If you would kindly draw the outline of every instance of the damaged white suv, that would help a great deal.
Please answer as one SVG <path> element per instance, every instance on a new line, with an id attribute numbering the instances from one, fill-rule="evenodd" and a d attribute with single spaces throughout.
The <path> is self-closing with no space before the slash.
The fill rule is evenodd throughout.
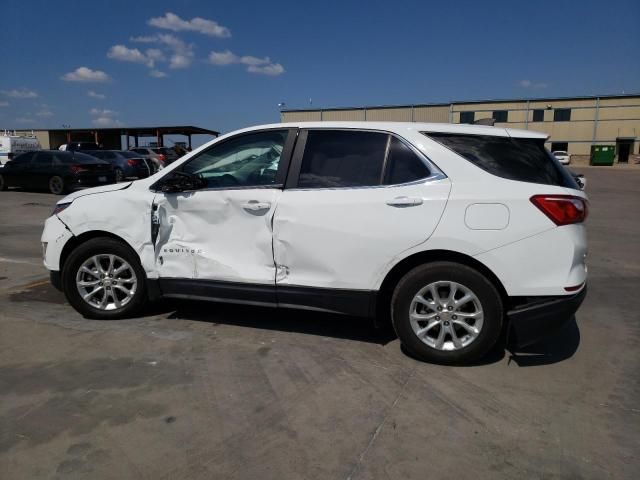
<path id="1" fill-rule="evenodd" d="M 546 134 L 481 126 L 409 123 L 322 122 L 266 125 L 223 135 L 147 179 L 79 191 L 59 201 L 42 234 L 45 266 L 51 271 L 52 282 L 64 291 L 70 304 L 87 318 L 112 319 L 133 315 L 150 299 L 164 297 L 232 302 L 316 310 L 382 319 L 390 317 L 404 347 L 420 358 L 447 363 L 474 361 L 493 347 L 508 324 L 520 345 L 532 342 L 571 319 L 586 294 L 586 197 L 570 175 L 544 147 Z"/>

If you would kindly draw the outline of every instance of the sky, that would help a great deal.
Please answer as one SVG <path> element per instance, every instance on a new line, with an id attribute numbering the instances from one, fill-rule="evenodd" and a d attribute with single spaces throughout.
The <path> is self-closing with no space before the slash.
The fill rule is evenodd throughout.
<path id="1" fill-rule="evenodd" d="M 22 0 L 2 3 L 0 87 L 0 129 L 121 126 L 194 125 L 225 132 L 256 124 L 279 122 L 279 103 L 291 109 L 445 102 L 459 100 L 640 93 L 640 1 L 579 1 L 384 1 L 218 1 Z"/>

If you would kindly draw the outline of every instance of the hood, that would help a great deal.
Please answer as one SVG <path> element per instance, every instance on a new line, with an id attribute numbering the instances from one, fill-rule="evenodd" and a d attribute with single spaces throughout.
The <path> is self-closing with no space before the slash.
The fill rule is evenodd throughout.
<path id="1" fill-rule="evenodd" d="M 57 202 L 59 204 L 65 203 L 69 203 L 82 196 L 97 194 L 121 190 L 128 188 L 133 182 L 129 181 L 120 183 L 101 186 L 80 190 L 73 192 Z"/>

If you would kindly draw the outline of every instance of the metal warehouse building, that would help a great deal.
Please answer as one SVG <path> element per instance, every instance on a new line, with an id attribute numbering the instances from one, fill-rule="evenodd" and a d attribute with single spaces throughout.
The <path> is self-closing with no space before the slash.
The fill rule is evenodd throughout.
<path id="1" fill-rule="evenodd" d="M 616 162 L 622 163 L 629 162 L 630 155 L 639 154 L 640 132 L 640 94 L 629 95 L 607 95 L 599 96 L 503 100 L 465 101 L 446 103 L 344 108 L 282 110 L 281 115 L 282 122 L 315 121 L 396 121 L 450 123 L 472 123 L 489 119 L 495 120 L 495 126 L 522 129 L 528 129 L 547 133 L 550 137 L 547 146 L 552 150 L 566 150 L 579 162 L 587 162 L 593 145 L 610 145 L 616 147 Z"/>

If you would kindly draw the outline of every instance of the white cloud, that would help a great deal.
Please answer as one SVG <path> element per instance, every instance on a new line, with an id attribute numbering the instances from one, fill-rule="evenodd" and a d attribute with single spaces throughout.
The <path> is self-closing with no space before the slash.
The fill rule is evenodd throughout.
<path id="1" fill-rule="evenodd" d="M 158 78 L 163 78 L 167 77 L 167 74 L 164 72 L 154 69 L 152 70 L 150 70 L 149 74 L 151 77 Z"/>
<path id="2" fill-rule="evenodd" d="M 119 126 L 124 125 L 120 121 L 109 116 L 102 116 L 96 118 L 92 120 L 93 125 L 101 127 L 108 127 Z"/>
<path id="3" fill-rule="evenodd" d="M 117 114 L 115 111 L 107 109 L 92 108 L 89 112 L 91 115 L 98 116 L 113 116 Z"/>
<path id="4" fill-rule="evenodd" d="M 25 124 L 29 124 L 34 123 L 34 119 L 29 117 L 19 117 L 15 119 L 15 122 Z"/>
<path id="5" fill-rule="evenodd" d="M 235 63 L 238 63 L 239 59 L 235 54 L 228 50 L 222 52 L 218 52 L 212 51 L 209 56 L 209 62 L 215 65 L 223 66 Z"/>
<path id="6" fill-rule="evenodd" d="M 192 57 L 188 55 L 178 54 L 173 54 L 170 59 L 169 67 L 173 69 L 179 69 L 186 68 L 190 66 L 192 62 Z"/>
<path id="7" fill-rule="evenodd" d="M 9 102 L 5 101 L 0 101 L 0 107 L 6 107 L 10 105 Z"/>
<path id="8" fill-rule="evenodd" d="M 151 36 L 131 37 L 130 40 L 134 42 L 145 43 L 156 43 L 164 46 L 169 58 L 169 68 L 176 69 L 187 68 L 192 64 L 194 56 L 194 44 L 188 44 L 174 35 L 170 34 L 158 34 Z M 167 60 L 162 50 L 156 48 L 146 49 L 146 58 L 152 61 L 162 61 Z"/>
<path id="9" fill-rule="evenodd" d="M 247 66 L 247 72 L 275 76 L 279 75 L 285 72 L 284 67 L 278 63 L 272 63 L 270 57 L 239 56 L 228 50 L 221 52 L 212 51 L 208 56 L 209 63 L 219 66 L 224 66 L 232 64 L 241 64 Z"/>
<path id="10" fill-rule="evenodd" d="M 102 100 L 106 98 L 107 97 L 103 94 L 98 93 L 92 90 L 90 90 L 86 93 L 89 97 L 98 99 Z"/>
<path id="11" fill-rule="evenodd" d="M 262 74 L 272 76 L 276 76 L 280 75 L 285 72 L 284 67 L 278 63 L 270 64 L 262 66 L 250 65 L 247 69 L 248 72 Z"/>
<path id="12" fill-rule="evenodd" d="M 549 85 L 545 83 L 537 83 L 533 82 L 530 80 L 524 79 L 526 80 L 522 80 L 517 84 L 522 88 L 541 89 L 545 88 Z"/>
<path id="13" fill-rule="evenodd" d="M 110 78 L 105 72 L 98 70 L 93 70 L 87 67 L 78 67 L 75 71 L 68 73 L 61 77 L 61 79 L 66 81 L 81 82 L 105 82 L 110 80 Z"/>
<path id="14" fill-rule="evenodd" d="M 143 64 L 151 68 L 154 66 L 154 59 L 148 57 L 136 48 L 132 49 L 120 44 L 111 47 L 107 53 L 108 58 L 116 60 Z"/>
<path id="15" fill-rule="evenodd" d="M 23 88 L 8 90 L 1 90 L 0 92 L 5 95 L 12 98 L 34 98 L 38 97 L 37 92 L 27 89 L 23 87 Z"/>
<path id="16" fill-rule="evenodd" d="M 44 118 L 53 116 L 54 114 L 49 108 L 48 106 L 44 105 L 43 105 L 41 109 L 35 114 L 36 116 Z"/>
<path id="17" fill-rule="evenodd" d="M 161 61 L 165 60 L 165 56 L 161 49 L 151 48 L 146 50 L 146 54 L 147 58 L 148 58 L 155 61 Z"/>
<path id="18" fill-rule="evenodd" d="M 162 17 L 156 17 L 149 19 L 147 23 L 152 26 L 177 32 L 180 31 L 192 31 L 211 36 L 222 38 L 227 38 L 231 36 L 230 30 L 226 27 L 220 25 L 214 21 L 196 17 L 189 20 L 184 20 L 174 13 L 168 12 Z"/>
<path id="19" fill-rule="evenodd" d="M 114 118 L 117 114 L 117 112 L 107 109 L 93 108 L 89 110 L 90 115 L 94 116 L 92 123 L 97 126 L 104 127 L 116 126 L 120 126 L 123 124 L 118 119 Z"/>

